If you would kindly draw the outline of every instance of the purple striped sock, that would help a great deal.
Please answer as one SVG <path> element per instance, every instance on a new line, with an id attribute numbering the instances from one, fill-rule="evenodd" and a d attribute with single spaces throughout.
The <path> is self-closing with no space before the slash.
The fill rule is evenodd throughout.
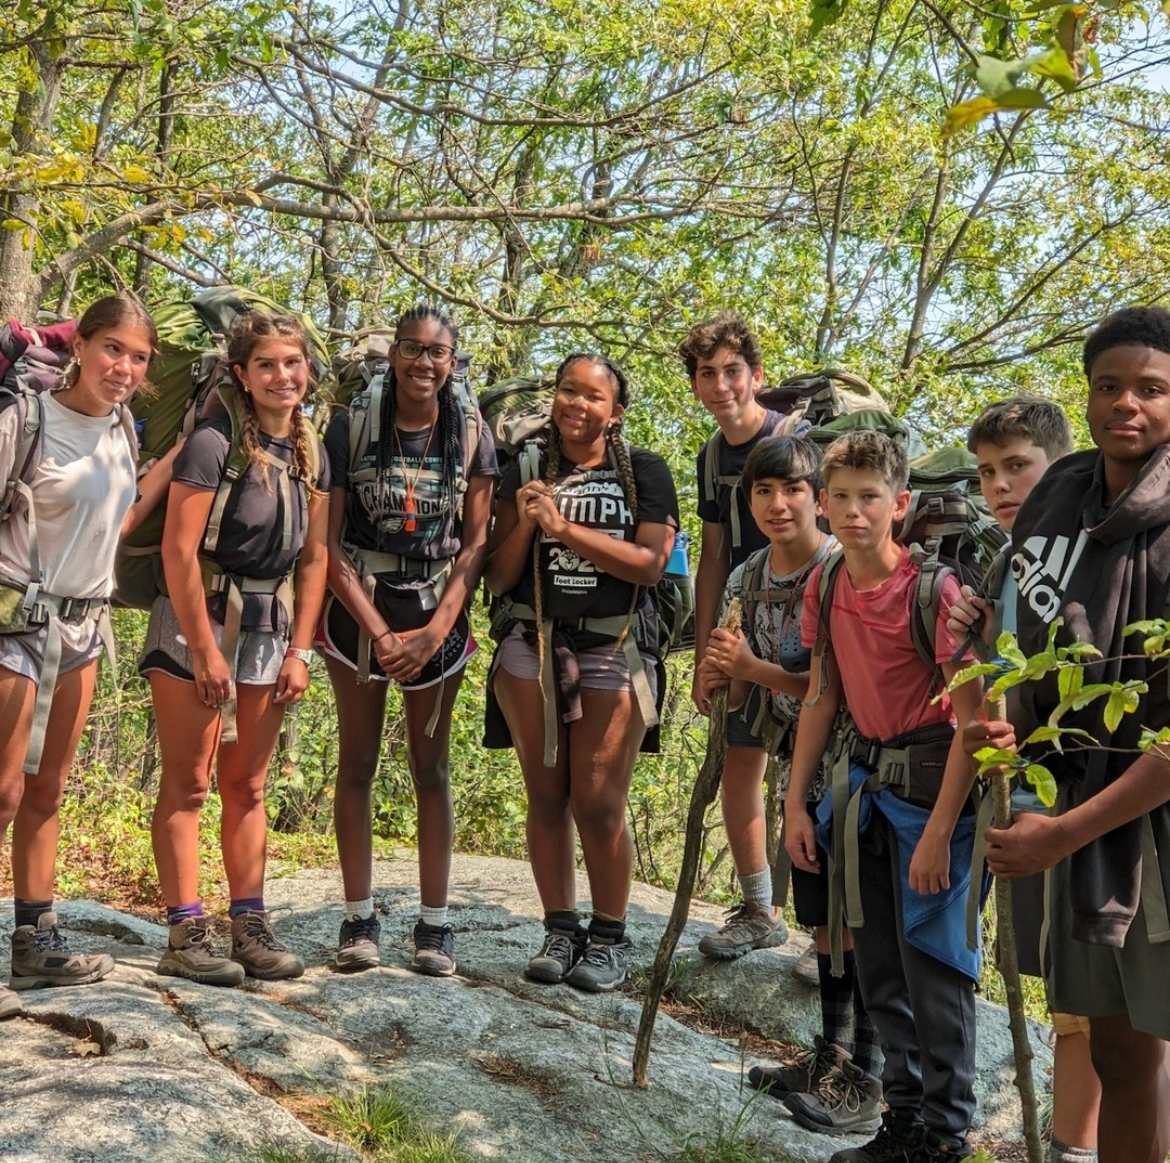
<path id="1" fill-rule="evenodd" d="M 246 913 L 262 913 L 266 911 L 263 898 L 240 898 L 232 899 L 229 909 L 229 917 L 233 918 Z"/>
<path id="2" fill-rule="evenodd" d="M 172 907 L 168 906 L 166 911 L 167 915 L 167 924 L 171 926 L 179 924 L 191 918 L 204 916 L 201 902 L 197 901 L 193 903 Z"/>

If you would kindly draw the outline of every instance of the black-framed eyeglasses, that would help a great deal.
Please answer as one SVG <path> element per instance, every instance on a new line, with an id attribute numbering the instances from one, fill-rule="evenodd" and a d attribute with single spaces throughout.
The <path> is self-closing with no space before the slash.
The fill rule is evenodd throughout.
<path id="1" fill-rule="evenodd" d="M 453 356 L 455 349 L 449 345 L 441 344 L 426 345 L 410 339 L 397 340 L 395 346 L 400 355 L 407 359 L 418 359 L 425 351 L 434 363 L 448 362 Z"/>

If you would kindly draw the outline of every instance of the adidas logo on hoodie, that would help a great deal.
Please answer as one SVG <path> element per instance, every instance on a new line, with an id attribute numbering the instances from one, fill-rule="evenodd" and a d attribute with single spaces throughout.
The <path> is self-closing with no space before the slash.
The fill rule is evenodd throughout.
<path id="1" fill-rule="evenodd" d="M 1084 549 L 1088 534 L 1081 530 L 1074 545 L 1064 536 L 1048 537 L 1037 535 L 1029 538 L 1013 556 L 1011 564 L 1013 576 L 1018 587 L 1019 599 L 1027 601 L 1030 607 L 1043 622 L 1048 623 L 1058 614 L 1065 588 Z"/>

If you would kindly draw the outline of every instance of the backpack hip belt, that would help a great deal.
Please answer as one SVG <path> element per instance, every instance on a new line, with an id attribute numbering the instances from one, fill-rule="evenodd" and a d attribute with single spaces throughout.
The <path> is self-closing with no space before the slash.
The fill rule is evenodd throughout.
<path id="1" fill-rule="evenodd" d="M 200 560 L 206 596 L 226 595 L 226 607 L 220 648 L 229 665 L 232 693 L 221 709 L 221 742 L 238 743 L 237 724 L 236 680 L 245 595 L 253 594 L 274 595 L 285 609 L 290 630 L 293 622 L 293 597 L 288 575 L 273 579 L 260 579 L 244 577 L 220 571 L 212 562 Z"/>
<path id="2" fill-rule="evenodd" d="M 550 641 L 556 625 L 589 632 L 622 641 L 621 648 L 629 668 L 634 695 L 646 730 L 656 726 L 659 721 L 655 703 L 641 655 L 639 637 L 634 628 L 642 623 L 640 615 L 636 615 L 632 623 L 624 614 L 605 617 L 589 617 L 572 620 L 556 620 L 549 618 L 543 619 L 543 631 L 546 642 Z M 556 690 L 553 651 L 546 649 L 543 660 L 541 680 L 545 696 L 543 700 L 543 716 L 545 740 L 544 765 L 552 768 L 556 761 L 558 727 Z M 500 601 L 500 617 L 535 628 L 538 620 L 534 609 L 504 596 Z"/>
<path id="3" fill-rule="evenodd" d="M 938 794 L 955 728 L 949 724 L 938 724 L 918 729 L 884 742 L 862 736 L 855 726 L 844 729 L 838 738 L 831 769 L 832 825 L 829 896 L 830 946 L 834 975 L 843 972 L 842 926 L 862 927 L 864 923 L 859 867 L 860 810 L 865 793 L 887 789 L 919 807 L 932 808 Z M 866 767 L 871 772 L 856 790 L 851 792 L 850 770 L 855 763 Z"/>
<path id="4" fill-rule="evenodd" d="M 95 622 L 105 652 L 110 660 L 115 690 L 118 684 L 114 637 L 109 616 L 109 600 L 105 598 L 82 598 L 53 595 L 41 590 L 34 582 L 25 586 L 11 582 L 3 582 L 3 588 L 23 595 L 5 629 L 5 633 L 19 633 L 30 627 L 45 626 L 46 638 L 34 705 L 32 723 L 23 768 L 24 775 L 36 775 L 42 759 L 46 732 L 59 672 L 62 650 L 61 623 L 78 624 L 85 621 Z"/>
<path id="5" fill-rule="evenodd" d="M 378 577 L 389 575 L 399 578 L 426 578 L 429 584 L 419 590 L 423 610 L 434 610 L 440 602 L 454 564 L 454 558 L 436 559 L 420 559 L 397 554 L 357 548 L 351 545 L 343 545 L 344 549 L 355 569 L 372 605 Z M 357 681 L 364 684 L 370 681 L 370 659 L 371 639 L 358 624 Z"/>

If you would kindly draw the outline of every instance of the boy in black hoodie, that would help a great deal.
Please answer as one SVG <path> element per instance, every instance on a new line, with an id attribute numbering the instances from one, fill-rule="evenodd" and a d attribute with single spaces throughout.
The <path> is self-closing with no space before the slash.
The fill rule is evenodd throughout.
<path id="1" fill-rule="evenodd" d="M 988 864 L 997 876 L 1020 877 L 1050 868 L 1048 980 L 1052 1008 L 1090 1016 L 1092 1061 L 1103 1085 L 1098 1134 L 1100 1163 L 1161 1163 L 1170 1149 L 1170 1071 L 1167 1064 L 1170 1018 L 1166 991 L 1170 976 L 1170 753 L 1157 749 L 1141 754 L 1137 745 L 1143 726 L 1157 731 L 1170 724 L 1170 699 L 1165 662 L 1147 662 L 1137 638 L 1122 638 L 1123 628 L 1137 621 L 1165 617 L 1170 589 L 1170 312 L 1160 308 L 1126 308 L 1108 317 L 1086 340 L 1083 363 L 1089 385 L 1087 420 L 1097 451 L 1072 454 L 1053 465 L 1022 506 L 1013 531 L 1012 568 L 1017 585 L 1018 638 L 1028 655 L 1042 649 L 1052 619 L 1063 618 L 1056 642 L 1091 641 L 1103 654 L 1088 667 L 1084 682 L 1149 681 L 1136 713 L 1125 715 L 1113 733 L 1104 728 L 1100 701 L 1061 721 L 1091 732 L 1101 747 L 1046 757 L 1061 787 L 1056 815 L 1018 814 L 1011 829 L 988 831 Z M 968 748 L 1012 745 L 1046 720 L 1061 699 L 1055 682 L 1024 684 L 1016 723 L 970 724 L 965 733 Z"/>

